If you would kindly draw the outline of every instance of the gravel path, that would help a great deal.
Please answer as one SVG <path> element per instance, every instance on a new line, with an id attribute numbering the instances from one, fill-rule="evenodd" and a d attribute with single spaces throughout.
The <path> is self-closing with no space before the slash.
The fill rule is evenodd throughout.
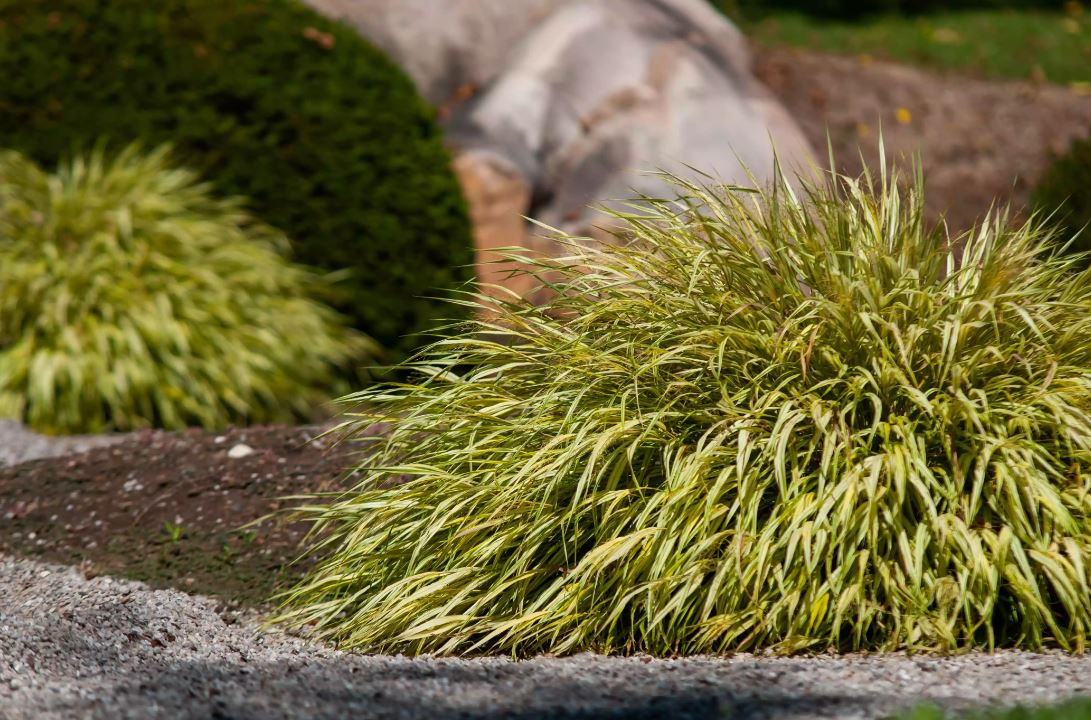
<path id="1" fill-rule="evenodd" d="M 1052 702 L 1077 694 L 1091 694 L 1091 656 L 1015 653 L 938 658 L 891 655 L 793 659 L 695 658 L 666 661 L 586 655 L 516 662 L 500 658 L 465 660 L 351 655 L 277 632 L 260 632 L 253 620 L 222 619 L 212 600 L 105 577 L 88 580 L 72 569 L 0 556 L 0 719 L 43 718 L 337 718 L 583 718 L 880 718 L 926 697 L 955 710 L 985 703 Z"/>

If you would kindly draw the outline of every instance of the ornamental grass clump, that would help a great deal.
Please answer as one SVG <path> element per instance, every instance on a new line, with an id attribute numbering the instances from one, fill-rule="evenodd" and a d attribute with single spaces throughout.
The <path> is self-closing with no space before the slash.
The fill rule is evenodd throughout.
<path id="1" fill-rule="evenodd" d="M 214 429 L 230 423 L 285 420 L 306 416 L 334 395 L 373 346 L 369 340 L 345 328 L 340 317 L 318 299 L 333 290 L 327 280 L 285 259 L 286 240 L 280 233 L 251 219 L 238 200 L 216 199 L 191 171 L 170 166 L 166 148 L 143 154 L 134 145 L 111 159 L 98 152 L 63 165 L 50 175 L 17 152 L 0 152 L 0 416 L 16 416 L 42 432 L 93 432 L 155 426 L 175 429 L 195 424 Z"/>
<path id="2" fill-rule="evenodd" d="M 305 580 L 286 594 L 280 620 L 359 650 L 447 653 L 625 652 L 672 653 L 888 649 L 937 650 L 994 646 L 1084 648 L 1091 620 L 1091 275 L 1075 273 L 1074 259 L 1054 252 L 1050 233 L 993 213 L 971 234 L 956 239 L 923 223 L 920 179 L 902 188 L 884 172 L 878 179 L 836 177 L 796 192 L 782 179 L 768 192 L 678 182 L 678 199 L 645 201 L 615 215 L 625 226 L 615 244 L 597 247 L 571 240 L 572 257 L 539 265 L 558 293 L 544 308 L 500 301 L 478 324 L 481 333 L 435 343 L 413 361 L 416 381 L 363 391 L 346 399 L 359 405 L 342 430 L 359 440 L 388 424 L 357 469 L 364 477 L 352 493 L 312 500 L 298 515 L 314 522 L 309 553 L 321 560 Z"/>

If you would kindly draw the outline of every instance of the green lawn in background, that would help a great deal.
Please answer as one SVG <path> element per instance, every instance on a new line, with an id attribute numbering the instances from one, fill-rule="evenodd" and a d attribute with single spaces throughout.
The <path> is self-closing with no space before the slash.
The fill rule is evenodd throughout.
<path id="1" fill-rule="evenodd" d="M 1058 705 L 1039 707 L 1022 707 L 968 715 L 968 720 L 1091 720 L 1091 697 L 1069 701 Z M 922 705 L 900 716 L 895 720 L 947 720 L 951 717 L 934 706 Z"/>
<path id="2" fill-rule="evenodd" d="M 790 13 L 771 12 L 763 18 L 741 21 L 741 26 L 757 43 L 769 46 L 789 46 L 828 52 L 878 58 L 986 77 L 1036 79 L 1072 86 L 1073 91 L 1091 93 L 1091 9 L 1072 2 L 1066 12 L 1004 10 L 943 12 L 920 17 L 882 16 L 858 22 L 831 21 Z"/>

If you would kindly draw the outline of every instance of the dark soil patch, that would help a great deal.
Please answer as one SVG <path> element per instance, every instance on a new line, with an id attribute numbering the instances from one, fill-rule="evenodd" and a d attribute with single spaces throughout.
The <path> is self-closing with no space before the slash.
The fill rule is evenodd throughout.
<path id="1" fill-rule="evenodd" d="M 1021 211 L 1028 203 L 1032 189 L 1055 155 L 1064 152 L 1075 139 L 1091 135 L 1091 97 L 1048 83 L 988 80 L 935 72 L 867 58 L 842 57 L 797 50 L 754 47 L 755 71 L 795 118 L 821 158 L 826 158 L 827 129 L 840 170 L 855 175 L 862 169 L 861 154 L 871 168 L 878 168 L 878 140 L 881 127 L 889 159 L 920 153 L 925 173 L 928 215 L 934 220 L 943 215 L 953 230 L 966 230 L 987 213 L 995 200 Z"/>
<path id="2" fill-rule="evenodd" d="M 332 447 L 326 438 L 311 442 L 319 432 L 315 428 L 267 426 L 212 433 L 196 430 L 174 433 L 155 431 L 137 433 L 118 444 L 71 456 L 32 461 L 0 469 L 0 551 L 78 566 L 90 575 L 112 574 L 221 598 L 227 606 L 260 606 L 268 601 L 275 588 L 299 576 L 306 564 L 286 568 L 297 556 L 306 526 L 277 516 L 250 527 L 243 527 L 289 505 L 280 498 L 300 493 L 336 491 L 344 487 L 346 469 L 352 464 L 349 446 Z M 243 443 L 254 450 L 247 457 L 231 458 L 228 451 Z"/>

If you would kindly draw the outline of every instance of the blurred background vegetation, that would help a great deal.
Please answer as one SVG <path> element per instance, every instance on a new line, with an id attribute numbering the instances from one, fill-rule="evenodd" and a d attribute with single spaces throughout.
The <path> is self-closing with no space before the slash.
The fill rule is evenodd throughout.
<path id="1" fill-rule="evenodd" d="M 115 150 L 137 140 L 152 146 L 171 142 L 175 160 L 203 174 L 222 195 L 245 197 L 253 213 L 291 238 L 295 260 L 329 270 L 350 270 L 347 294 L 336 307 L 350 316 L 355 326 L 390 349 L 390 360 L 423 341 L 414 334 L 432 329 L 452 308 L 435 299 L 471 277 L 472 246 L 466 209 L 434 114 L 399 67 L 349 27 L 328 19 L 293 0 L 253 2 L 205 0 L 0 0 L 0 135 L 5 145 L 49 167 L 100 142 Z"/>
<path id="2" fill-rule="evenodd" d="M 994 78 L 1040 79 L 1063 84 L 1087 83 L 1086 92 L 1091 93 L 1091 15 L 1080 2 L 1049 0 L 1028 1 L 1010 0 L 970 0 L 951 2 L 912 0 L 823 0 L 815 3 L 802 0 L 714 0 L 757 43 L 772 46 L 788 46 L 833 53 L 859 55 Z"/>
<path id="3" fill-rule="evenodd" d="M 8 194 L 0 199 L 0 284 L 7 311 L 0 334 L 0 415 L 13 414 L 43 431 L 88 431 L 196 424 L 207 426 L 299 418 L 361 380 L 360 365 L 396 362 L 458 310 L 442 300 L 472 277 L 473 248 L 467 210 L 434 114 L 399 67 L 357 33 L 291 0 L 252 2 L 189 0 L 0 0 L 0 139 L 47 175 L 59 167 L 55 198 L 43 190 L 28 201 L 26 214 L 11 199 L 31 193 L 13 172 L 0 172 Z M 184 177 L 209 181 L 208 195 L 230 199 L 285 241 L 284 258 L 333 275 L 319 283 L 284 283 L 278 278 L 295 270 L 260 273 L 219 261 L 215 249 L 249 244 L 233 223 L 201 215 L 213 198 L 168 214 L 162 209 L 184 200 L 182 191 L 164 195 L 159 178 L 193 171 Z M 169 143 L 170 159 L 127 178 L 124 188 L 109 171 L 75 183 L 93 150 L 100 166 L 134 142 L 150 148 Z M 323 325 L 336 309 L 375 351 L 349 358 Z M 132 342 L 112 341 L 132 334 L 132 318 L 160 300 L 167 304 L 158 328 L 176 321 L 181 333 L 163 333 L 150 321 Z M 306 301 L 331 305 L 303 311 L 295 324 L 271 296 L 294 296 L 296 285 L 307 285 Z M 99 280 L 136 291 L 86 295 L 84 284 L 108 249 L 113 260 Z M 73 245 L 46 263 L 39 257 L 44 247 Z M 39 276 L 48 281 L 37 295 L 26 295 Z M 330 364 L 345 370 L 340 379 L 324 376 Z M 212 306 L 224 303 L 227 321 Z"/>

